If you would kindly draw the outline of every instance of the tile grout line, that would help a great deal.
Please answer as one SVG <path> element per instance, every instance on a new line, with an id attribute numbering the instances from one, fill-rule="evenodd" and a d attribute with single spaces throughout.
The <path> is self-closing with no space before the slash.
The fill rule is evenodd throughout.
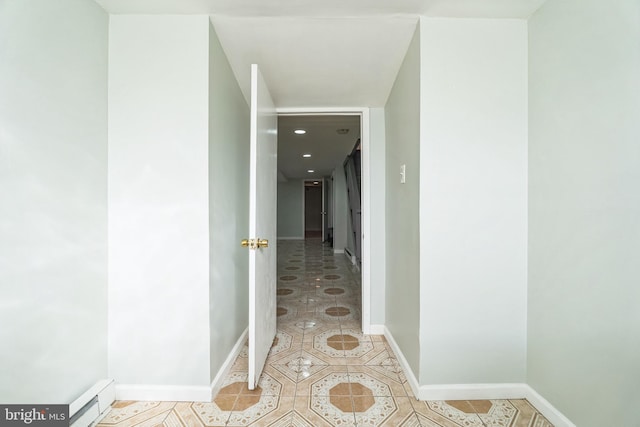
<path id="1" fill-rule="evenodd" d="M 164 418 L 162 419 L 161 424 L 165 424 L 164 423 L 167 419 L 171 413 L 175 408 L 175 407 L 177 404 L 177 402 L 173 402 L 173 405 L 168 409 Z"/>

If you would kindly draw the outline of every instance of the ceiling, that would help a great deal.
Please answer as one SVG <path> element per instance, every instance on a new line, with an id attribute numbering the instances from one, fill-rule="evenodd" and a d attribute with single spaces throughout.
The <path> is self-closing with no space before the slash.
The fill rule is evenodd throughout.
<path id="1" fill-rule="evenodd" d="M 342 164 L 347 155 L 351 153 L 357 141 L 360 137 L 360 117 L 351 115 L 300 116 L 302 115 L 284 116 L 280 115 L 278 119 L 278 170 L 288 179 L 315 179 L 331 175 L 331 171 Z M 297 129 L 307 130 L 305 135 L 298 135 L 293 132 Z M 349 129 L 348 133 L 342 135 L 337 133 L 337 129 Z M 302 154 L 311 154 L 311 158 L 304 158 Z M 315 171 L 309 174 L 310 169 Z"/>
<path id="2" fill-rule="evenodd" d="M 277 107 L 329 107 L 384 106 L 416 27 L 417 17 L 373 17 L 337 18 L 245 17 L 213 16 L 212 20 L 218 36 L 241 87 L 247 97 L 250 63 L 258 63 Z"/>
<path id="3" fill-rule="evenodd" d="M 545 0 L 321 0 L 153 0 L 97 0 L 109 13 L 120 14 L 214 14 L 240 16 L 354 16 L 406 14 L 446 17 L 516 18 L 528 18 Z"/>

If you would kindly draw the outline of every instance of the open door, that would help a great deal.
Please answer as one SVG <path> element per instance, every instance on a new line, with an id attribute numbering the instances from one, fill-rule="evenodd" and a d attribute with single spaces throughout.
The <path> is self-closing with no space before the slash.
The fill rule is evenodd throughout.
<path id="1" fill-rule="evenodd" d="M 253 64 L 251 68 L 250 154 L 250 195 L 249 228 L 250 238 L 243 241 L 243 246 L 249 247 L 249 330 L 248 353 L 248 389 L 253 390 L 257 385 L 270 349 L 276 334 L 276 269 L 277 159 L 277 116 L 275 106 L 257 65 Z"/>
<path id="2" fill-rule="evenodd" d="M 328 242 L 329 238 L 328 219 L 328 204 L 327 179 L 323 177 L 322 182 L 322 213 L 321 211 L 322 219 L 322 238 L 323 242 Z"/>

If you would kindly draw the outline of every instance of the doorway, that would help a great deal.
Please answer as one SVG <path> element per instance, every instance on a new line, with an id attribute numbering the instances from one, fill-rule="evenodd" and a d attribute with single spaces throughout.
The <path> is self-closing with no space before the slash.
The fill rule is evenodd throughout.
<path id="1" fill-rule="evenodd" d="M 361 139 L 361 224 L 360 242 L 361 246 L 361 269 L 358 269 L 361 276 L 361 317 L 362 331 L 366 334 L 374 333 L 381 334 L 382 330 L 378 326 L 373 331 L 371 327 L 370 272 L 370 247 L 368 241 L 370 226 L 370 185 L 368 147 L 369 141 L 369 108 L 328 109 L 324 108 L 286 109 L 278 109 L 279 119 L 278 152 L 279 176 L 279 228 L 281 214 L 280 209 L 286 207 L 287 211 L 284 216 L 288 218 L 278 232 L 279 238 L 304 240 L 307 233 L 305 210 L 306 181 L 318 181 L 317 186 L 322 188 L 325 199 L 321 238 L 338 255 L 347 258 L 343 254 L 347 246 L 348 234 L 351 230 L 350 220 L 347 214 L 348 203 L 347 180 L 344 171 L 344 161 L 351 152 L 357 140 Z M 312 122 L 329 121 L 334 117 L 349 116 L 355 123 L 355 127 L 334 127 L 331 131 L 338 135 L 345 133 L 351 137 L 338 161 L 334 160 L 333 167 L 329 171 L 316 170 L 307 160 L 315 155 L 310 150 L 295 151 L 284 151 L 281 142 L 283 134 L 293 135 L 295 128 L 283 128 L 281 125 L 291 118 L 306 118 Z M 280 166 L 283 159 L 288 159 L 297 164 L 307 178 L 294 184 Z M 307 144 L 309 133 L 297 133 L 298 139 L 293 142 L 297 147 L 312 148 Z M 293 205 L 280 198 L 280 194 L 298 193 L 300 199 L 299 203 Z M 317 233 L 317 221 L 308 231 Z M 292 191 L 292 185 L 302 190 Z M 298 231 L 291 233 L 292 226 Z M 344 234 L 340 235 L 339 230 L 344 230 Z M 280 193 L 280 184 L 284 190 Z M 345 216 L 339 213 L 344 210 Z M 311 157 L 304 156 L 311 153 Z"/>
<path id="2" fill-rule="evenodd" d="M 323 220 L 326 214 L 323 205 L 323 197 L 324 195 L 322 181 L 318 180 L 308 180 L 304 182 L 304 233 L 305 239 L 312 238 L 322 238 L 324 242 L 324 227 Z"/>

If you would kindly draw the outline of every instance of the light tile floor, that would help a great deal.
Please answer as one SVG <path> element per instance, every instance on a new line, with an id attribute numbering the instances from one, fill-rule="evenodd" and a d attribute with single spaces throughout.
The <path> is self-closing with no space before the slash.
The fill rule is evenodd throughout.
<path id="1" fill-rule="evenodd" d="M 383 336 L 367 336 L 362 334 L 360 322 L 361 310 L 361 289 L 360 274 L 341 253 L 336 255 L 317 238 L 304 241 L 278 241 L 278 331 L 257 389 L 253 391 L 246 389 L 247 361 L 246 348 L 241 352 L 213 402 L 115 402 L 112 409 L 98 426 L 247 426 L 292 427 L 348 426 L 441 427 L 554 427 L 525 400 L 416 401 L 394 354 Z"/>

